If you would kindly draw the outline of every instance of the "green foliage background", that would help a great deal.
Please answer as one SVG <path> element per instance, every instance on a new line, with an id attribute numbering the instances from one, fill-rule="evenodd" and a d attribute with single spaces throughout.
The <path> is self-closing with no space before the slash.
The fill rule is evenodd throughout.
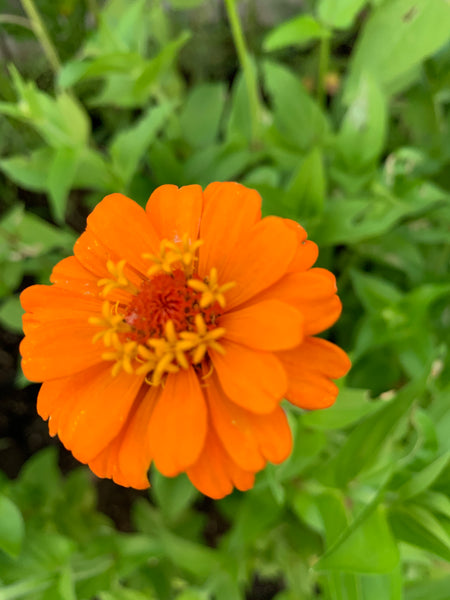
<path id="1" fill-rule="evenodd" d="M 149 499 L 143 495 L 132 504 L 130 532 L 122 532 L 97 507 L 95 478 L 82 466 L 62 476 L 53 446 L 28 459 L 15 481 L 0 473 L 0 600 L 238 600 L 242 598 L 288 600 L 450 600 L 450 372 L 448 343 L 450 330 L 450 207 L 449 200 L 450 4 L 445 0 L 324 0 L 299 2 L 184 0 L 111 0 L 107 2 L 63 0 L 14 3 L 0 1 L 1 48 L 9 68 L 0 68 L 0 324 L 10 332 L 20 331 L 21 312 L 17 292 L 30 281 L 47 282 L 52 265 L 68 254 L 89 210 L 108 192 L 122 192 L 144 204 L 154 187 L 164 183 L 205 185 L 214 180 L 235 180 L 261 191 L 265 213 L 291 217 L 304 225 L 321 250 L 319 263 L 336 273 L 345 312 L 330 337 L 349 352 L 354 363 L 334 408 L 316 412 L 289 411 L 296 444 L 291 459 L 260 474 L 253 491 L 206 504 L 184 476 L 169 480 L 153 471 Z M 15 386 L 27 385 L 19 374 Z"/>

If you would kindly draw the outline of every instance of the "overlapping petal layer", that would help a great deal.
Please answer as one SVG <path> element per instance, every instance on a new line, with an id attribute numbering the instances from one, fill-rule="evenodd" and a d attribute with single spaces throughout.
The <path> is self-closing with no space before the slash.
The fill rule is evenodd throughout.
<path id="1" fill-rule="evenodd" d="M 75 245 L 74 254 L 56 265 L 51 276 L 52 286 L 33 286 L 22 293 L 25 337 L 21 345 L 24 374 L 31 380 L 43 382 L 38 399 L 38 413 L 49 422 L 50 433 L 58 436 L 80 461 L 87 463 L 98 476 L 112 478 L 116 483 L 141 489 L 148 486 L 147 472 L 151 462 L 167 477 L 186 472 L 197 489 L 216 499 L 236 489 L 245 490 L 253 486 L 254 476 L 269 461 L 277 464 L 287 458 L 293 445 L 287 419 L 280 402 L 285 397 L 300 408 L 313 409 L 329 406 L 336 398 L 337 388 L 332 380 L 343 376 L 351 366 L 346 354 L 335 345 L 313 336 L 334 323 L 341 311 L 334 277 L 328 270 L 313 268 L 319 250 L 297 223 L 275 217 L 261 218 L 259 194 L 236 183 L 213 183 L 203 192 L 199 186 L 162 186 L 152 193 L 145 210 L 121 194 L 108 195 L 88 217 L 87 228 Z"/>

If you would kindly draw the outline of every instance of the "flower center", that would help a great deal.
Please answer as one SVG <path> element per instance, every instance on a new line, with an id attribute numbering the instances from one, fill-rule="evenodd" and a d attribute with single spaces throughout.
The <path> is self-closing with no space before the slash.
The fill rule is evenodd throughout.
<path id="1" fill-rule="evenodd" d="M 208 277 L 202 279 L 196 274 L 197 251 L 202 242 L 199 240 L 191 244 L 184 235 L 180 246 L 163 239 L 158 255 L 144 255 L 151 263 L 148 270 L 139 287 L 130 282 L 125 270 L 132 272 L 125 261 L 113 262 L 108 260 L 107 267 L 112 277 L 100 280 L 97 284 L 103 288 L 102 294 L 106 299 L 103 305 L 101 317 L 90 317 L 89 323 L 101 329 L 93 337 L 93 342 L 102 338 L 107 351 L 101 355 L 104 360 L 114 361 L 112 372 L 114 376 L 122 369 L 128 373 L 144 374 L 148 384 L 157 385 L 164 381 L 166 374 L 177 372 L 181 368 L 187 369 L 191 365 L 205 373 L 210 370 L 209 349 L 224 353 L 224 349 L 218 341 L 226 331 L 216 324 L 226 304 L 225 295 L 235 284 L 219 285 L 217 270 L 213 268 Z M 118 289 L 125 293 L 114 304 L 110 299 Z"/>

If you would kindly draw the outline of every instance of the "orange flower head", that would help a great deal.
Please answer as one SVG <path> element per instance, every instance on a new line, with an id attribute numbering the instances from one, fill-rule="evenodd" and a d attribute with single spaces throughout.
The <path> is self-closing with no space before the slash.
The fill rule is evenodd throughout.
<path id="1" fill-rule="evenodd" d="M 304 410 L 330 407 L 338 393 L 332 380 L 343 376 L 351 366 L 347 355 L 334 344 L 314 336 L 335 323 L 341 311 L 334 276 L 327 270 L 313 267 L 319 251 L 296 222 L 276 217 L 261 218 L 259 193 L 236 183 L 212 183 L 204 191 L 198 186 L 160 186 L 151 196 L 145 209 L 120 193 L 105 197 L 88 218 L 86 230 L 75 243 L 74 254 L 56 265 L 51 276 L 52 286 L 33 285 L 21 294 L 25 337 L 21 344 L 22 366 L 27 379 L 42 382 L 37 408 L 41 418 L 48 419 L 50 435 L 58 435 L 65 446 L 100 477 L 108 477 L 122 485 L 141 489 L 149 486 L 147 474 L 151 461 L 166 477 L 185 472 L 196 487 L 210 497 L 221 498 L 234 489 L 251 489 L 255 475 L 267 462 L 280 463 L 291 454 L 292 437 L 281 401 L 283 397 Z"/>

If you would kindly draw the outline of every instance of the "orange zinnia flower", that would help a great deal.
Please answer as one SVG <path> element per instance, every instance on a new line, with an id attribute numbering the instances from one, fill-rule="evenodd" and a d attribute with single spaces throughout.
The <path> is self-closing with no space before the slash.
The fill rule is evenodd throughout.
<path id="1" fill-rule="evenodd" d="M 95 474 L 135 488 L 148 488 L 147 471 L 152 460 L 161 473 L 171 477 L 185 471 L 195 486 L 206 495 L 219 499 L 236 488 L 246 490 L 253 486 L 254 476 L 268 461 L 279 463 L 290 455 L 292 440 L 286 416 L 280 405 L 283 396 L 300 408 L 313 409 L 331 406 L 338 392 L 332 380 L 346 374 L 351 365 L 345 353 L 332 343 L 313 336 L 333 324 L 341 312 L 334 276 L 327 270 L 312 267 L 318 255 L 317 247 L 296 222 L 276 217 L 261 218 L 259 193 L 235 183 L 213 183 L 203 192 L 199 186 L 161 186 L 151 195 L 145 210 L 122 194 L 112 194 L 103 199 L 88 218 L 87 228 L 75 244 L 73 255 L 57 264 L 51 276 L 52 286 L 35 285 L 22 292 L 25 335 L 21 348 L 23 372 L 29 380 L 42 382 L 37 405 L 39 416 L 49 420 L 50 435 L 57 435 L 78 460 L 89 465 Z"/>

